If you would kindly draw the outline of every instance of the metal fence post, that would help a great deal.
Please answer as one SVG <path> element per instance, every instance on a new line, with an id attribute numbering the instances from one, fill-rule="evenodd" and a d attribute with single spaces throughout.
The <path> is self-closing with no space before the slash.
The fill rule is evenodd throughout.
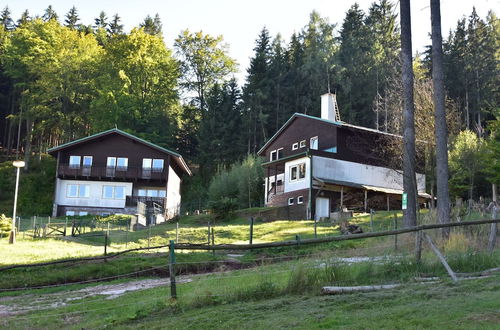
<path id="1" fill-rule="evenodd" d="M 169 272 L 170 278 L 171 298 L 176 300 L 177 296 L 176 288 L 175 271 L 175 264 L 176 260 L 175 259 L 175 243 L 172 239 L 169 242 Z"/>

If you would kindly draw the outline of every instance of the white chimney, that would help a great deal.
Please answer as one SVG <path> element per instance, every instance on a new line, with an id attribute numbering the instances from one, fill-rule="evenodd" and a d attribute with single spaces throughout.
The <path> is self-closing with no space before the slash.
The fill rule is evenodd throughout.
<path id="1" fill-rule="evenodd" d="M 330 121 L 339 122 L 340 120 L 340 116 L 336 99 L 336 95 L 331 93 L 326 93 L 321 96 L 321 118 Z"/>

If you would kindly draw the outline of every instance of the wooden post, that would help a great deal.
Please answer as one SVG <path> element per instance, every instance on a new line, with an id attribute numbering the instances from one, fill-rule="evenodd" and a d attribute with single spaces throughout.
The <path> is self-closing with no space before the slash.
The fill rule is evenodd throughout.
<path id="1" fill-rule="evenodd" d="M 423 234 L 421 230 L 420 230 L 416 232 L 415 251 L 416 262 L 418 265 L 421 261 L 422 242 L 422 234 Z"/>
<path id="2" fill-rule="evenodd" d="M 43 236 L 45 239 L 47 232 L 47 225 L 45 224 L 42 225 L 43 231 Z"/>
<path id="3" fill-rule="evenodd" d="M 435 254 L 437 255 L 443 265 L 454 282 L 457 282 L 458 280 L 455 273 L 454 272 L 448 264 L 445 258 L 444 257 L 433 243 L 433 242 L 430 236 L 426 234 L 425 235 L 427 239 L 427 240 Z"/>
<path id="4" fill-rule="evenodd" d="M 297 244 L 298 245 L 300 245 L 300 241 L 301 241 L 300 237 L 297 233 L 295 237 L 296 238 Z"/>
<path id="5" fill-rule="evenodd" d="M 107 253 L 108 237 L 108 232 L 105 232 L 105 236 L 104 249 L 104 254 L 106 257 Z"/>
<path id="6" fill-rule="evenodd" d="M 373 226 L 373 209 L 370 209 L 370 225 L 372 233 L 374 231 Z"/>
<path id="7" fill-rule="evenodd" d="M 317 221 L 315 217 L 314 222 L 314 238 L 317 238 Z"/>
<path id="8" fill-rule="evenodd" d="M 210 222 L 208 222 L 207 235 L 207 245 L 210 245 L 211 237 L 211 226 Z"/>
<path id="9" fill-rule="evenodd" d="M 128 230 L 129 232 L 128 228 L 129 228 L 127 224 L 127 226 L 125 236 L 126 236 L 126 240 L 125 245 L 126 243 L 126 250 L 128 246 Z"/>
<path id="10" fill-rule="evenodd" d="M 149 223 L 148 228 L 148 248 L 150 247 L 151 231 L 151 223 Z M 109 229 L 109 226 L 108 227 Z"/>
<path id="11" fill-rule="evenodd" d="M 33 229 L 35 229 L 36 220 L 37 216 L 33 216 Z"/>
<path id="12" fill-rule="evenodd" d="M 179 224 L 177 221 L 176 226 L 176 240 L 174 241 L 179 242 Z"/>
<path id="13" fill-rule="evenodd" d="M 395 251 L 399 250 L 398 249 L 398 239 L 397 235 L 394 235 L 394 239 Z M 397 215 L 398 214 L 394 213 L 394 230 L 397 230 Z"/>
<path id="14" fill-rule="evenodd" d="M 390 211 L 390 198 L 389 194 L 386 194 L 387 206 L 387 211 Z"/>
<path id="15" fill-rule="evenodd" d="M 364 210 L 366 214 L 367 208 L 367 190 L 365 190 L 364 193 Z"/>
<path id="16" fill-rule="evenodd" d="M 488 251 L 490 254 L 493 253 L 494 247 L 495 247 L 497 230 L 497 223 L 491 223 L 490 228 L 490 233 L 488 243 Z M 497 213 L 498 209 L 496 205 L 494 205 L 492 209 L 492 219 L 496 219 L 497 217 Z"/>
<path id="17" fill-rule="evenodd" d="M 341 212 L 343 212 L 343 204 L 344 190 L 342 185 L 341 187 L 341 193 L 340 202 Z"/>
<path id="18" fill-rule="evenodd" d="M 63 236 L 66 236 L 67 232 L 67 225 L 68 219 L 66 216 L 65 221 L 65 223 Z"/>
<path id="19" fill-rule="evenodd" d="M 175 255 L 175 242 L 172 240 L 170 240 L 169 251 L 169 272 L 170 278 L 171 298 L 176 300 L 177 296 L 176 288 L 175 271 L 175 262 L 176 264 Z"/>
<path id="20" fill-rule="evenodd" d="M 51 222 L 51 218 L 49 215 L 48 217 L 48 222 L 49 226 Z"/>
<path id="21" fill-rule="evenodd" d="M 253 242 L 253 234 L 254 218 L 252 217 L 250 217 L 250 231 L 249 244 L 251 245 Z"/>
<path id="22" fill-rule="evenodd" d="M 212 246 L 216 245 L 215 244 L 215 238 L 214 229 L 212 226 L 211 230 L 211 234 Z M 212 250 L 214 257 L 215 255 L 215 250 Z"/>

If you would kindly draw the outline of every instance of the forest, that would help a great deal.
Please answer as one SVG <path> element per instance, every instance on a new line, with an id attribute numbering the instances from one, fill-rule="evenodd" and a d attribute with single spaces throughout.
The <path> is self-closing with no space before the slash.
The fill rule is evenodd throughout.
<path id="1" fill-rule="evenodd" d="M 402 134 L 400 32 L 397 5 L 387 0 L 377 0 L 364 12 L 357 3 L 347 11 L 342 22 L 332 23 L 315 12 L 310 13 L 308 22 L 290 36 L 273 35 L 265 26 L 257 36 L 244 82 L 240 85 L 235 77 L 238 65 L 229 54 L 229 46 L 221 36 L 212 36 L 200 31 L 180 30 L 172 50 L 165 44 L 160 15 L 147 16 L 139 26 L 125 32 L 119 15 L 100 12 L 93 22 L 81 22 L 75 6 L 61 16 L 50 6 L 42 13 L 30 14 L 27 9 L 19 18 L 13 18 L 7 6 L 0 12 L 0 162 L 23 157 L 27 164 L 25 177 L 35 184 L 31 193 L 42 186 L 50 201 L 54 183 L 50 173 L 51 161 L 45 154 L 48 148 L 104 130 L 116 127 L 157 144 L 177 151 L 185 157 L 196 174 L 184 181 L 183 200 L 186 205 L 206 206 L 208 202 L 229 199 L 239 207 L 260 206 L 263 202 L 261 161 L 254 154 L 294 112 L 319 116 L 321 93 L 336 92 L 342 121 L 397 134 Z M 481 18 L 472 7 L 470 13 L 459 20 L 443 41 L 447 118 L 450 133 L 449 146 L 451 196 L 468 199 L 491 195 L 490 183 L 500 184 L 500 113 L 499 96 L 500 22 L 493 11 Z M 434 141 L 433 102 L 431 45 L 424 52 L 414 54 L 416 138 L 424 141 Z M 0 209 L 9 211 L 12 180 L 10 167 L 0 163 Z M 28 197 L 20 198 L 20 209 L 25 213 L 50 213 L 51 203 L 33 203 Z M 434 189 L 433 145 L 426 149 L 426 170 L 429 191 Z"/>

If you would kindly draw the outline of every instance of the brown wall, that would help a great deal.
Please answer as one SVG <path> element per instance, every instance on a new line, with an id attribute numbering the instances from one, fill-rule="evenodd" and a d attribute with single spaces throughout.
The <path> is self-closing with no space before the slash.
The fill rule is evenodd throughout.
<path id="1" fill-rule="evenodd" d="M 327 149 L 336 146 L 337 140 L 337 126 L 310 118 L 300 117 L 296 117 L 282 133 L 264 150 L 263 155 L 265 155 L 265 161 L 270 161 L 270 152 L 279 148 L 283 147 L 283 157 L 285 157 L 304 152 L 310 147 L 310 138 L 317 136 L 319 137 L 319 150 Z M 301 140 L 306 140 L 306 147 L 296 150 L 292 150 L 292 143 L 300 143 Z"/>

